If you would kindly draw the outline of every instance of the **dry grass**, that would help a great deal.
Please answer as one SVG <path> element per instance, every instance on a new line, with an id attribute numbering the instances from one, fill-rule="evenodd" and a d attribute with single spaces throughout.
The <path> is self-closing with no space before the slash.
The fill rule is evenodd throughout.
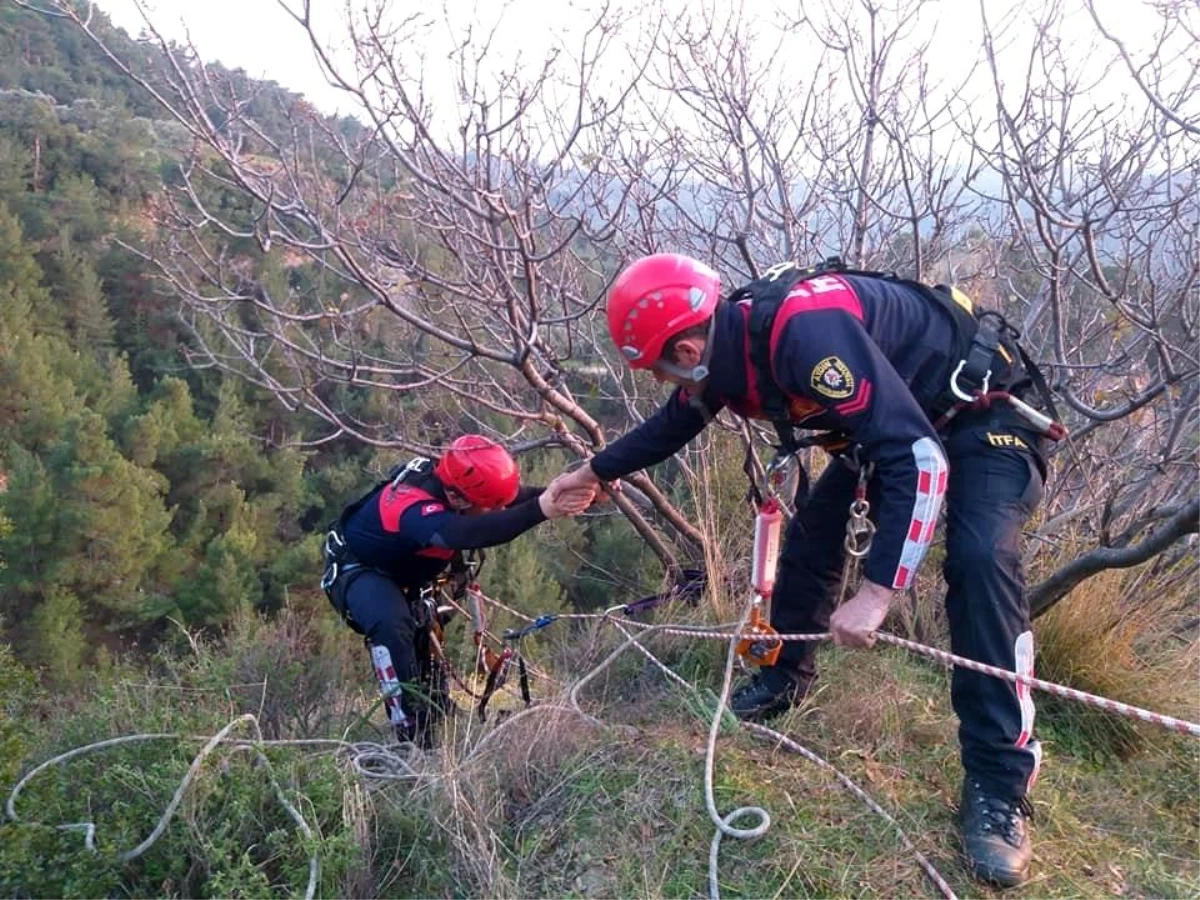
<path id="1" fill-rule="evenodd" d="M 533 681 L 537 706 L 525 713 L 512 688 L 484 724 L 465 710 L 452 720 L 441 748 L 425 756 L 419 780 L 368 786 L 347 773 L 340 791 L 315 792 L 312 783 L 296 782 L 314 804 L 333 799 L 324 820 L 342 826 L 342 858 L 354 847 L 356 860 L 326 895 L 393 897 L 707 897 L 707 859 L 714 828 L 705 808 L 703 771 L 710 723 L 704 708 L 632 649 L 582 693 L 584 708 L 599 724 L 564 708 L 564 692 L 624 639 L 608 624 L 577 633 L 576 654 L 567 653 L 570 641 L 547 641 L 534 661 L 550 676 Z M 1035 881 L 1005 897 L 1163 897 L 1200 895 L 1200 804 L 1196 793 L 1197 742 L 1159 731 L 1122 757 L 1095 755 L 1091 733 L 1059 714 L 1044 731 L 1048 761 L 1034 798 L 1037 811 Z M 837 766 L 894 816 L 960 895 L 999 897 L 969 878 L 959 858 L 953 815 L 961 774 L 946 670 L 892 647 L 852 652 L 824 646 L 820 655 L 823 677 L 809 703 L 779 720 L 779 729 Z M 760 805 L 773 816 L 770 831 L 755 841 L 724 840 L 719 863 L 722 897 L 932 897 L 938 894 L 891 828 L 819 766 L 737 729 L 717 736 L 714 778 L 716 806 L 723 814 L 743 805 Z M 256 646 L 274 639 L 281 653 L 322 645 L 318 636 L 301 634 L 295 621 L 274 632 L 265 623 L 245 622 L 223 658 L 210 646 L 187 652 L 166 680 L 207 699 L 236 672 L 265 684 L 281 730 L 306 728 L 315 684 L 301 673 L 286 681 Z M 724 644 L 656 634 L 646 644 L 656 656 L 701 692 L 719 687 Z M 1114 660 L 1128 646 L 1143 671 L 1162 622 L 1153 616 L 1115 616 L 1101 651 Z M 677 605 L 656 612 L 657 623 L 727 621 L 721 600 Z M 137 706 L 128 691 L 118 691 L 120 729 L 160 708 L 144 688 Z M 354 725 L 355 737 L 377 739 L 383 712 L 376 710 L 371 723 Z M 296 691 L 297 713 L 269 693 L 286 685 Z M 1101 633 L 1094 613 L 1083 618 L 1093 638 Z M 344 664 L 354 665 L 359 647 L 347 645 Z M 254 710 L 262 704 L 261 688 L 246 700 Z M 1140 637 L 1121 633 L 1141 621 Z M 1122 682 L 1120 699 L 1134 699 Z"/>
<path id="2" fill-rule="evenodd" d="M 509 713 L 486 724 L 462 720 L 439 760 L 436 776 L 411 795 L 439 832 L 414 850 L 410 866 L 441 867 L 442 881 L 396 882 L 395 891 L 448 896 L 597 897 L 691 897 L 707 895 L 707 850 L 714 828 L 705 811 L 703 771 L 711 703 L 695 700 L 632 649 L 586 689 L 582 702 L 603 725 L 549 707 L 625 639 L 609 625 L 558 622 L 543 635 L 534 690 L 542 711 L 523 714 L 512 690 L 492 707 Z M 1200 805 L 1195 788 L 1200 756 L 1194 741 L 1038 696 L 1047 761 L 1035 796 L 1035 880 L 1019 891 L 997 892 L 970 880 L 960 858 L 954 819 L 961 772 L 947 670 L 893 647 L 855 653 L 824 646 L 820 653 L 823 676 L 807 704 L 779 720 L 780 730 L 825 757 L 890 811 L 960 895 L 991 897 L 1200 896 Z M 735 729 L 718 735 L 714 790 L 720 810 L 753 803 L 769 810 L 774 826 L 756 842 L 724 840 L 719 861 L 723 897 L 932 897 L 938 893 L 890 827 L 816 765 Z M 1195 605 L 1175 583 L 1160 591 L 1140 573 L 1111 573 L 1089 581 L 1038 623 L 1039 676 L 1159 711 L 1197 719 L 1196 641 L 1180 645 L 1178 611 Z M 722 539 L 706 545 L 704 564 L 716 576 L 698 607 L 676 604 L 653 613 L 655 623 L 710 624 L 735 620 L 747 598 L 752 512 L 744 505 L 740 480 L 701 461 L 698 480 L 714 488 L 701 491 L 691 518 Z M 724 644 L 658 634 L 646 643 L 658 659 L 703 693 L 719 687 Z M 916 624 L 918 640 L 946 647 L 940 577 L 933 559 L 912 602 L 917 616 L 893 620 L 892 627 Z M 1119 735 L 1120 754 L 1096 752 Z"/>
<path id="3" fill-rule="evenodd" d="M 516 691 L 516 670 L 483 724 L 463 695 L 439 749 L 425 756 L 420 779 L 369 788 L 347 775 L 337 817 L 361 851 L 363 864 L 346 874 L 333 893 L 342 896 L 689 898 L 708 895 L 707 859 L 714 828 L 705 808 L 704 769 L 711 704 L 695 699 L 632 648 L 587 687 L 580 698 L 593 721 L 566 707 L 566 691 L 625 640 L 612 625 L 559 620 L 530 647 L 536 705 L 526 712 Z M 1048 760 L 1035 795 L 1035 881 L 1003 895 L 971 881 L 960 859 L 953 819 L 961 775 L 948 671 L 893 647 L 854 652 L 822 647 L 822 678 L 806 705 L 777 720 L 779 729 L 834 764 L 888 810 L 960 895 L 991 897 L 1200 897 L 1200 810 L 1197 742 L 1039 696 L 1039 725 Z M 760 805 L 772 815 L 772 828 L 757 841 L 724 840 L 719 865 L 722 897 L 934 897 L 938 893 L 890 827 L 819 766 L 740 730 L 718 733 L 713 787 L 718 810 Z M 1194 607 L 1194 599 L 1155 584 L 1142 572 L 1095 577 L 1037 623 L 1040 676 L 1144 707 L 1197 719 L 1196 642 L 1179 643 L 1179 610 Z M 242 621 L 222 651 L 200 644 L 167 669 L 166 686 L 210 698 L 220 685 L 229 705 L 261 711 L 282 735 L 351 727 L 353 737 L 380 739 L 382 712 L 354 725 L 372 693 L 368 668 L 353 637 L 286 615 L 280 622 Z M 706 547 L 707 571 L 719 574 L 698 607 L 678 603 L 654 612 L 653 622 L 700 625 L 732 621 L 745 601 L 751 518 L 739 489 L 718 487 L 703 493 L 694 517 L 725 538 Z M 655 634 L 646 644 L 658 659 L 703 694 L 719 687 L 725 648 L 722 642 Z M 130 725 L 156 710 L 156 693 L 119 690 L 116 722 Z M 918 619 L 936 632 L 938 592 L 930 575 L 922 585 Z M 701 469 L 707 484 L 741 486 L 729 473 Z M 1128 726 L 1134 739 L 1112 740 Z"/>
<path id="4" fill-rule="evenodd" d="M 1185 604 L 1178 591 L 1160 591 L 1152 580 L 1148 584 L 1137 570 L 1109 570 L 1088 580 L 1036 621 L 1039 677 L 1112 699 L 1191 720 L 1200 719 L 1200 691 L 1197 680 L 1200 644 L 1195 634 L 1181 638 Z M 1054 701 L 1045 705 L 1051 716 L 1066 717 L 1085 738 L 1124 755 L 1140 748 L 1153 732 L 1127 718 L 1120 719 L 1073 704 Z M 1140 587 L 1130 591 L 1131 583 Z"/>
<path id="5" fill-rule="evenodd" d="M 450 896 L 690 897 L 707 894 L 705 861 L 713 827 L 703 808 L 703 763 L 708 724 L 689 711 L 674 687 L 661 678 L 657 690 L 648 680 L 637 692 L 599 691 L 588 698 L 588 711 L 603 719 L 604 727 L 587 726 L 577 715 L 544 708 L 482 729 L 442 752 L 432 778 L 407 798 L 435 822 L 445 840 L 417 849 L 410 866 L 438 847 L 447 879 L 435 893 Z M 1002 896 L 970 881 L 959 860 L 952 817 L 960 775 L 946 673 L 893 649 L 859 654 L 829 649 L 821 653 L 825 677 L 811 704 L 781 719 L 780 729 L 824 756 L 889 809 L 960 895 Z M 740 732 L 719 736 L 715 788 L 719 810 L 751 803 L 767 807 L 775 822 L 766 836 L 754 842 L 724 841 L 720 857 L 724 897 L 929 897 L 937 893 L 889 827 L 817 766 Z M 1037 879 L 1030 888 L 1003 896 L 1172 896 L 1200 890 L 1200 880 L 1186 860 L 1197 849 L 1196 797 L 1178 792 L 1189 756 L 1176 737 L 1145 750 L 1135 765 L 1117 762 L 1103 769 L 1056 746 L 1036 798 L 1039 816 Z"/>

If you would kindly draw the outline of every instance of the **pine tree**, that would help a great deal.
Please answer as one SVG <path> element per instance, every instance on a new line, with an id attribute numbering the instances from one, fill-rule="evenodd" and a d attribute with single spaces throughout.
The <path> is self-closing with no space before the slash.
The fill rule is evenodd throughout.
<path id="1" fill-rule="evenodd" d="M 23 642 L 26 647 L 25 657 L 39 666 L 52 683 L 69 684 L 85 676 L 84 661 L 90 656 L 84 632 L 84 617 L 83 606 L 78 597 L 69 590 L 56 588 L 49 591 L 46 597 L 34 607 Z"/>

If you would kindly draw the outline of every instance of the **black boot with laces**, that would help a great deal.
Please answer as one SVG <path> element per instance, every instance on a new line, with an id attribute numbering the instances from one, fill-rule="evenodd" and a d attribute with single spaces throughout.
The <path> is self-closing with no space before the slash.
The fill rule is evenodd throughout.
<path id="1" fill-rule="evenodd" d="M 967 778 L 963 784 L 959 815 L 964 850 L 974 875 L 979 879 L 1004 887 L 1018 886 L 1028 880 L 1032 856 L 1032 845 L 1028 823 L 1032 816 L 1032 809 L 1027 799 L 1012 799 L 986 792 L 975 780 Z"/>
<path id="2" fill-rule="evenodd" d="M 807 693 L 807 682 L 803 683 L 789 672 L 777 667 L 760 669 L 753 679 L 735 690 L 729 698 L 729 707 L 732 713 L 740 719 L 756 721 L 767 719 L 783 713 L 802 702 Z"/>

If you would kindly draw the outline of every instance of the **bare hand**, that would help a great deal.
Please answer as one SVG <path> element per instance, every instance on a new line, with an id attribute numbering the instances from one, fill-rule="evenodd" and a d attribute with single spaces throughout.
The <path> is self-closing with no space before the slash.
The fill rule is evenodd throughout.
<path id="1" fill-rule="evenodd" d="M 548 489 L 569 490 L 587 488 L 595 489 L 599 487 L 600 481 L 591 468 L 590 463 L 585 463 L 573 470 L 565 471 L 556 477 L 551 483 Z"/>
<path id="2" fill-rule="evenodd" d="M 838 646 L 856 648 L 870 648 L 875 642 L 875 632 L 883 622 L 888 612 L 893 591 L 870 581 L 864 581 L 854 596 L 835 610 L 830 618 L 830 629 L 834 643 Z"/>
<path id="3" fill-rule="evenodd" d="M 571 477 L 574 473 L 568 473 L 557 477 L 548 485 L 539 498 L 539 505 L 547 520 L 565 516 L 575 516 L 587 509 L 594 500 L 597 489 L 597 483 L 579 485 Z"/>

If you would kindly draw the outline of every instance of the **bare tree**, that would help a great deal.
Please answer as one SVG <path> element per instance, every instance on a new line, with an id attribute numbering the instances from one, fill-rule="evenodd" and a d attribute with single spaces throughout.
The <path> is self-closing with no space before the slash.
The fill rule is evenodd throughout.
<path id="1" fill-rule="evenodd" d="M 775 261 L 841 255 L 858 266 L 899 270 L 926 280 L 954 280 L 1013 320 L 1052 377 L 1075 437 L 1054 459 L 1055 477 L 1034 549 L 1078 557 L 1033 588 L 1034 609 L 1045 609 L 1094 570 L 1148 560 L 1197 531 L 1197 281 L 1200 265 L 1196 57 L 1194 11 L 1181 1 L 1146 7 L 1162 23 L 1159 50 L 1139 58 L 1084 0 L 1089 53 L 1081 53 L 1079 23 L 1058 3 L 991 21 L 980 2 L 979 52 L 935 31 L 937 5 L 924 0 L 804 4 L 802 16 L 751 17 L 710 3 L 676 12 L 597 6 L 584 27 L 543 53 L 493 71 L 501 32 L 465 25 L 445 52 L 422 54 L 442 16 L 418 11 L 402 19 L 371 5 L 347 21 L 354 57 L 348 63 L 318 40 L 309 0 L 280 4 L 311 42 L 323 71 L 357 108 L 357 121 L 335 121 L 297 103 L 266 111 L 246 80 L 228 77 L 146 25 L 162 51 L 167 73 L 136 72 L 105 48 L 104 38 L 70 0 L 42 0 L 42 12 L 69 17 L 159 101 L 190 138 L 191 150 L 157 211 L 157 245 L 139 249 L 160 273 L 193 331 L 199 361 L 235 372 L 328 426 L 327 436 L 427 450 L 414 438 L 453 415 L 521 443 L 559 443 L 581 457 L 605 444 L 604 416 L 636 422 L 653 404 L 606 347 L 599 308 L 608 283 L 627 259 L 644 252 L 677 248 L 710 258 L 730 278 L 748 277 Z M 693 555 L 703 537 L 644 475 L 635 480 L 669 531 Z M 622 508 L 668 566 L 676 550 L 626 498 Z M 950 74 L 930 65 L 938 57 L 980 61 Z M 1110 103 L 1112 79 L 1122 76 L 1131 96 Z M 1036 39 L 1023 43 L 1016 29 L 1031 21 Z"/>
<path id="2" fill-rule="evenodd" d="M 528 73 L 491 76 L 484 64 L 495 52 L 495 32 L 463 34 L 450 50 L 454 83 L 430 89 L 421 52 L 438 17 L 418 13 L 393 22 L 379 4 L 348 23 L 355 56 L 348 66 L 328 52 L 314 33 L 311 2 L 280 6 L 305 31 L 329 80 L 353 100 L 363 120 L 352 128 L 318 115 L 303 102 L 269 109 L 275 128 L 265 126 L 261 98 L 248 91 L 251 83 L 205 66 L 194 49 L 166 40 L 148 16 L 145 27 L 163 53 L 167 74 L 134 71 L 108 48 L 91 15 L 68 1 L 28 7 L 72 19 L 126 75 L 150 92 L 191 137 L 192 148 L 156 211 L 157 242 L 134 250 L 156 268 L 194 335 L 194 363 L 218 366 L 269 390 L 289 410 L 305 412 L 328 424 L 325 441 L 346 435 L 367 443 L 428 451 L 449 423 L 446 413 L 525 446 L 557 442 L 579 455 L 605 442 L 599 423 L 572 395 L 572 363 L 593 366 L 600 357 L 592 328 L 580 324 L 594 309 L 612 272 L 602 257 L 629 199 L 605 174 L 603 161 L 620 154 L 628 87 L 604 99 L 589 91 L 596 67 L 620 27 L 621 19 L 602 7 L 574 48 L 556 47 Z M 698 544 L 701 536 L 644 477 L 632 479 L 686 543 Z M 616 502 L 669 567 L 676 554 L 625 496 Z"/>
<path id="3" fill-rule="evenodd" d="M 1052 5 L 1041 11 L 1025 67 L 1001 61 L 997 34 L 981 3 L 985 52 L 998 104 L 992 142 L 983 143 L 977 130 L 968 135 L 1000 179 L 1010 245 L 1004 255 L 1008 305 L 1055 374 L 1055 389 L 1070 409 L 1074 434 L 1060 459 L 1043 536 L 1051 540 L 1066 527 L 1078 545 L 1089 548 L 1073 563 L 1032 589 L 1033 611 L 1045 610 L 1085 577 L 1100 569 L 1141 563 L 1197 528 L 1198 333 L 1200 257 L 1200 148 L 1195 125 L 1200 108 L 1199 58 L 1182 54 L 1169 60 L 1182 9 L 1163 4 L 1154 63 L 1134 69 L 1126 50 L 1103 31 L 1096 52 L 1115 42 L 1140 96 L 1152 98 L 1146 105 L 1121 102 L 1112 73 L 1119 60 L 1091 55 L 1075 41 L 1067 51 L 1062 6 Z"/>

